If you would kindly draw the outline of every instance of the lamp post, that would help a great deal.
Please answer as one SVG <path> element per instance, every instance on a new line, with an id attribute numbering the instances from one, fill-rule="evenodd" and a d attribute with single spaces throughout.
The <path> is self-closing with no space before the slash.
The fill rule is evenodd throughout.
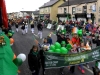
<path id="1" fill-rule="evenodd" d="M 69 20 L 69 0 L 68 1 L 68 9 L 67 20 Z"/>

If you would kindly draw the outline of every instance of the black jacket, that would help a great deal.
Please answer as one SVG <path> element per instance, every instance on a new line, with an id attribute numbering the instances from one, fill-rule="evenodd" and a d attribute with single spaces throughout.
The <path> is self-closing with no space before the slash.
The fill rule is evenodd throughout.
<path id="1" fill-rule="evenodd" d="M 25 25 L 24 24 L 21 28 L 23 31 L 25 29 Z"/>
<path id="2" fill-rule="evenodd" d="M 34 28 L 34 24 L 31 24 L 31 28 Z"/>
<path id="3" fill-rule="evenodd" d="M 41 31 L 43 30 L 43 28 L 42 24 L 39 23 L 37 26 L 38 30 Z"/>
<path id="4" fill-rule="evenodd" d="M 18 28 L 18 24 L 16 24 L 15 27 Z"/>
<path id="5" fill-rule="evenodd" d="M 32 49 L 31 51 L 28 55 L 28 62 L 29 68 L 31 71 L 35 70 L 39 70 L 40 66 L 40 58 L 39 53 L 36 55 L 35 56 L 32 52 Z"/>
<path id="6" fill-rule="evenodd" d="M 65 41 L 67 45 L 68 43 L 67 38 L 64 37 L 63 39 L 60 35 L 57 40 L 58 43 L 59 41 L 60 45 L 62 41 Z"/>
<path id="7" fill-rule="evenodd" d="M 44 65 L 45 59 L 44 50 L 41 49 L 39 52 L 41 63 L 43 65 Z"/>
<path id="8" fill-rule="evenodd" d="M 100 46 L 100 40 L 96 39 L 98 40 L 94 39 L 92 39 L 92 41 L 95 45 L 96 43 L 96 46 Z"/>

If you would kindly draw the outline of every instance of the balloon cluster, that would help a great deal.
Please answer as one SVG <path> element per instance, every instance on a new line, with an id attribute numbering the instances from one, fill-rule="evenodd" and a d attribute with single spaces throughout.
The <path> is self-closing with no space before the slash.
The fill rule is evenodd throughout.
<path id="1" fill-rule="evenodd" d="M 22 53 L 18 55 L 17 58 L 16 57 L 13 61 L 16 66 L 18 66 L 22 65 L 22 64 L 26 59 L 26 55 Z"/>
<path id="2" fill-rule="evenodd" d="M 61 44 L 57 42 L 55 44 L 50 46 L 50 50 L 48 52 L 54 53 L 67 54 L 70 49 L 71 51 L 71 45 L 69 44 L 68 43 L 66 47 L 61 47 Z"/>

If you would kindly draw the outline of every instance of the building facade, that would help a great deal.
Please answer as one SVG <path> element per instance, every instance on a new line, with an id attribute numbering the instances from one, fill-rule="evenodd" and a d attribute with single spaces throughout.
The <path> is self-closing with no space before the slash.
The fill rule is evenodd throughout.
<path id="1" fill-rule="evenodd" d="M 56 16 L 58 12 L 58 6 L 64 3 L 64 0 L 50 0 L 50 1 L 46 3 L 38 9 L 40 9 L 40 19 L 50 18 L 48 19 L 52 20 L 57 21 L 57 16 Z"/>
<path id="2" fill-rule="evenodd" d="M 33 19 L 38 20 L 39 18 L 39 10 L 35 10 L 37 11 L 33 11 L 32 16 Z"/>
<path id="3" fill-rule="evenodd" d="M 91 19 L 92 19 L 93 22 L 100 23 L 100 0 L 81 0 L 83 1 L 77 0 L 72 0 L 70 1 L 71 0 L 67 1 L 58 7 L 58 18 L 63 21 L 63 20 L 67 20 L 66 15 L 68 16 L 68 14 L 72 16 L 70 16 L 71 18 L 69 19 L 75 20 L 79 20 L 77 21 L 82 20 L 88 21 L 86 20 Z M 59 14 L 65 14 L 65 16 L 59 16 Z"/>

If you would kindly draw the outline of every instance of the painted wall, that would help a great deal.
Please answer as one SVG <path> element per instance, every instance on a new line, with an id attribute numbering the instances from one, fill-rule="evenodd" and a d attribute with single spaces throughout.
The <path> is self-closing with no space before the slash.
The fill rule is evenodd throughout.
<path id="1" fill-rule="evenodd" d="M 57 19 L 58 7 L 59 6 L 65 2 L 63 0 L 59 0 L 59 2 L 58 2 L 54 5 L 51 7 L 51 11 L 50 18 L 52 20 L 57 21 Z"/>

